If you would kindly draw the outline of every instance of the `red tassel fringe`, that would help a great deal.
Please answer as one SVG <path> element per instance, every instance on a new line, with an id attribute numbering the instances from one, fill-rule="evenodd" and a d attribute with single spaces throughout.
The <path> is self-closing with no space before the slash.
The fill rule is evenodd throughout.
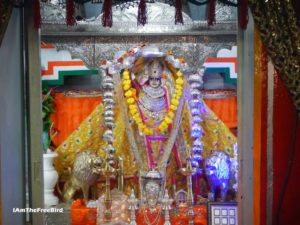
<path id="1" fill-rule="evenodd" d="M 239 9 L 240 13 L 240 19 L 239 24 L 240 22 L 240 28 L 242 29 L 246 29 L 247 27 L 249 17 L 248 16 L 248 0 L 240 0 L 240 6 L 239 4 L 240 10 Z"/>
<path id="2" fill-rule="evenodd" d="M 176 0 L 175 5 L 175 24 L 181 23 L 182 25 L 183 23 L 182 8 L 182 1 L 180 0 Z"/>
<path id="3" fill-rule="evenodd" d="M 138 16 L 137 20 L 138 18 L 137 24 L 140 25 L 144 26 L 147 22 L 147 15 L 146 0 L 140 0 L 138 8 Z"/>
<path id="4" fill-rule="evenodd" d="M 34 21 L 33 20 L 34 24 L 33 23 L 34 27 L 34 28 L 39 29 L 41 26 L 41 19 L 40 6 L 40 2 L 39 0 L 35 0 L 34 3 L 34 13 L 33 17 Z"/>
<path id="5" fill-rule="evenodd" d="M 75 9 L 75 5 L 74 0 L 67 0 L 66 3 L 66 22 L 68 26 L 73 26 L 76 22 L 75 17 L 74 19 Z"/>
<path id="6" fill-rule="evenodd" d="M 111 0 L 104 0 L 103 7 L 102 24 L 105 27 L 111 27 L 112 25 L 112 4 Z"/>
<path id="7" fill-rule="evenodd" d="M 215 23 L 215 12 L 216 4 L 216 0 L 209 0 L 208 5 L 208 21 L 207 21 L 209 26 L 214 25 Z"/>

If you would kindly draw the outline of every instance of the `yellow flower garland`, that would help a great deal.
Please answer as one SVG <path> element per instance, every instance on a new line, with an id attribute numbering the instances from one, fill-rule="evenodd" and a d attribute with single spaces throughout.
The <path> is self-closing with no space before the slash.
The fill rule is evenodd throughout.
<path id="1" fill-rule="evenodd" d="M 135 95 L 136 94 L 136 90 L 131 85 L 130 73 L 127 68 L 123 73 L 122 75 L 123 79 L 122 83 L 123 85 L 124 95 L 126 98 L 126 102 L 128 106 L 129 113 L 130 115 L 137 125 L 140 132 L 142 132 L 146 135 L 153 135 L 154 133 L 154 129 L 152 128 L 147 127 L 143 122 L 138 110 L 138 108 L 136 104 L 137 98 Z M 180 70 L 178 70 L 176 74 L 178 78 L 175 81 L 175 94 L 172 95 L 171 102 L 168 113 L 165 116 L 161 123 L 156 130 L 158 132 L 162 133 L 166 131 L 169 126 L 169 125 L 173 123 L 173 119 L 175 115 L 175 111 L 176 111 L 179 104 L 180 99 L 183 92 L 183 84 L 184 82 L 182 78 L 182 74 Z"/>

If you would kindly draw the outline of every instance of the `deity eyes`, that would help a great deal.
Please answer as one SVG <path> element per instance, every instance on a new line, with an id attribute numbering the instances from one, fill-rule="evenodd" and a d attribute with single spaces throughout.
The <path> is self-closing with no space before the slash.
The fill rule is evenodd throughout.
<path id="1" fill-rule="evenodd" d="M 149 81 L 158 81 L 156 82 L 161 81 L 161 78 L 151 78 L 150 76 Z"/>

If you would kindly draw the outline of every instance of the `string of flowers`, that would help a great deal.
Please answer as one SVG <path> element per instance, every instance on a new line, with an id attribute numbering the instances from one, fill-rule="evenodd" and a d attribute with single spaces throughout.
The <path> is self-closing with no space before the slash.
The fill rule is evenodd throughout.
<path id="1" fill-rule="evenodd" d="M 125 68 L 122 75 L 123 79 L 122 84 L 123 84 L 124 96 L 126 97 L 126 101 L 130 115 L 137 125 L 140 132 L 146 135 L 153 135 L 154 131 L 162 133 L 165 132 L 172 123 L 181 97 L 182 96 L 183 86 L 182 72 L 179 70 L 176 72 L 177 78 L 175 81 L 175 93 L 172 95 L 171 102 L 168 113 L 164 117 L 158 128 L 154 129 L 146 125 L 143 121 L 139 113 L 138 106 L 137 108 L 136 102 L 138 101 L 138 97 L 136 95 L 136 89 L 132 87 L 132 83 L 129 70 Z"/>

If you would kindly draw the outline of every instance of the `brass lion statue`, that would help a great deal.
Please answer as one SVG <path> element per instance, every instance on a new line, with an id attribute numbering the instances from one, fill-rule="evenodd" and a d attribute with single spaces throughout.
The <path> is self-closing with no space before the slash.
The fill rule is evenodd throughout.
<path id="1" fill-rule="evenodd" d="M 98 157 L 95 151 L 89 150 L 82 150 L 77 156 L 74 162 L 73 168 L 72 172 L 70 169 L 69 173 L 71 174 L 69 179 L 67 180 L 65 184 L 62 192 L 60 191 L 63 201 L 68 202 L 72 202 L 74 195 L 79 189 L 82 190 L 85 203 L 89 202 L 88 201 L 89 195 L 89 190 L 91 186 L 95 184 L 99 176 L 99 172 L 97 172 L 100 167 L 101 169 L 102 163 L 102 158 Z"/>

